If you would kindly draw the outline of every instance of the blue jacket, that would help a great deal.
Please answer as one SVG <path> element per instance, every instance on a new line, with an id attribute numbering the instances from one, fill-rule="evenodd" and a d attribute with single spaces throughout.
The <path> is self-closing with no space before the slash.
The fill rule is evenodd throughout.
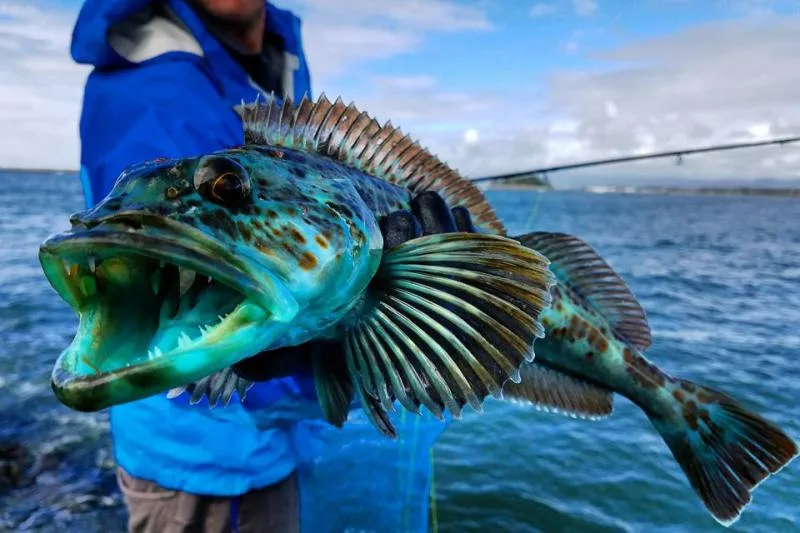
<path id="1" fill-rule="evenodd" d="M 235 397 L 228 407 L 210 410 L 206 401 L 190 407 L 185 394 L 171 401 L 163 395 L 111 408 L 111 429 L 117 463 L 134 476 L 152 480 L 165 487 L 200 494 L 233 496 L 274 483 L 299 468 L 304 530 L 329 530 L 332 508 L 341 511 L 336 517 L 341 529 L 420 531 L 426 529 L 431 474 L 428 450 L 446 426 L 429 416 L 412 416 L 400 411 L 391 415 L 400 436 L 397 442 L 387 441 L 357 412 L 341 431 L 318 419 L 319 408 L 309 383 L 300 379 L 283 379 L 253 386 L 242 406 Z M 108 193 L 120 172 L 133 163 L 154 158 L 193 156 L 243 143 L 242 125 L 232 106 L 255 99 L 259 92 L 239 65 L 212 36 L 184 0 L 86 0 L 74 29 L 71 51 L 74 61 L 95 66 L 86 83 L 80 126 L 82 183 L 87 207 L 96 203 Z M 296 99 L 310 92 L 310 78 L 300 40 L 300 22 L 294 15 L 268 4 L 268 28 L 282 36 L 289 57 L 284 86 Z M 175 20 L 152 15 L 152 4 L 167 4 Z M 338 490 L 343 479 L 347 480 L 348 491 Z M 313 460 L 313 470 L 299 467 Z"/>
<path id="2" fill-rule="evenodd" d="M 260 91 L 183 0 L 166 0 L 171 15 L 154 14 L 150 0 L 88 0 L 82 7 L 73 32 L 71 51 L 74 61 L 95 66 L 86 83 L 80 125 L 81 147 L 81 177 L 87 207 L 106 196 L 120 172 L 133 163 L 158 157 L 185 157 L 243 144 L 242 123 L 232 107 L 255 99 Z M 311 384 L 289 378 L 253 386 L 242 406 L 236 397 L 227 408 L 210 410 L 206 400 L 190 408 L 187 393 L 171 401 L 163 395 L 111 408 L 111 427 L 117 463 L 135 476 L 154 481 L 165 487 L 201 494 L 235 495 L 281 480 L 313 453 L 326 424 L 314 416 L 319 413 Z M 293 87 L 295 100 L 310 92 L 310 78 L 300 40 L 300 21 L 293 14 L 269 5 L 267 14 L 268 28 L 283 37 L 288 56 L 287 67 L 297 67 L 285 73 L 284 87 Z M 288 423 L 305 417 L 302 423 Z"/>

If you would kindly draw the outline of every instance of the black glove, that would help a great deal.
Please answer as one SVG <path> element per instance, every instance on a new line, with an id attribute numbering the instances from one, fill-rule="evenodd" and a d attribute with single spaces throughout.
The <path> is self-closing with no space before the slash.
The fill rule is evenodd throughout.
<path id="1" fill-rule="evenodd" d="M 450 209 L 440 195 L 433 191 L 425 191 L 411 200 L 411 210 L 401 210 L 393 212 L 379 220 L 379 226 L 383 236 L 385 250 L 395 247 L 409 240 L 425 235 L 458 232 L 476 233 L 469 212 L 466 208 L 460 206 Z M 341 343 L 335 342 L 312 341 L 302 345 L 263 352 L 234 364 L 231 369 L 238 376 L 249 381 L 266 381 L 271 379 L 292 376 L 311 376 L 311 356 L 313 348 L 322 348 L 326 354 L 337 352 L 341 353 Z"/>

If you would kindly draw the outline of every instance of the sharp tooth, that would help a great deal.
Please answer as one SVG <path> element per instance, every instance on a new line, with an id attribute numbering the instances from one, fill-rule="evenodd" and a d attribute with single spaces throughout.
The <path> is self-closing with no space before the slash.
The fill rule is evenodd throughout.
<path id="1" fill-rule="evenodd" d="M 179 269 L 179 278 L 180 296 L 183 296 L 188 290 L 194 282 L 196 274 L 194 271 L 181 267 Z"/>
<path id="2" fill-rule="evenodd" d="M 160 286 L 162 274 L 162 270 L 156 270 L 151 276 L 150 280 L 152 289 L 154 294 L 158 294 Z"/>
<path id="3" fill-rule="evenodd" d="M 97 291 L 96 281 L 94 277 L 86 276 L 80 279 L 79 286 L 82 294 L 86 297 L 90 297 L 95 295 Z"/>
<path id="4" fill-rule="evenodd" d="M 96 269 L 96 261 L 95 257 L 90 255 L 89 257 L 88 255 L 88 264 L 89 268 L 92 273 L 95 273 Z"/>
<path id="5" fill-rule="evenodd" d="M 176 388 L 170 389 L 167 393 L 167 399 L 172 399 L 177 397 L 181 395 L 186 389 L 186 387 L 178 387 Z"/>
<path id="6" fill-rule="evenodd" d="M 163 354 L 162 350 L 157 346 L 156 346 L 153 351 L 154 351 L 154 357 L 161 357 Z"/>
<path id="7" fill-rule="evenodd" d="M 179 348 L 191 343 L 192 341 L 190 337 L 184 332 L 181 332 L 181 333 L 178 339 L 178 344 Z"/>

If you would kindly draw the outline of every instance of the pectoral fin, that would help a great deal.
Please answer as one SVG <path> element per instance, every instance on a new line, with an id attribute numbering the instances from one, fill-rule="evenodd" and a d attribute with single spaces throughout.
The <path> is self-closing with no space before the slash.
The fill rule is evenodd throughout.
<path id="1" fill-rule="evenodd" d="M 451 233 L 426 236 L 411 240 L 386 252 L 358 321 L 346 334 L 344 349 L 349 374 L 368 415 L 379 429 L 391 436 L 394 431 L 385 415 L 396 398 L 406 408 L 418 413 L 420 404 L 440 418 L 446 408 L 457 418 L 466 402 L 478 411 L 488 393 L 500 398 L 503 385 L 509 378 L 518 382 L 520 365 L 534 358 L 534 341 L 545 334 L 538 317 L 551 303 L 550 288 L 555 280 L 546 258 L 537 252 L 505 237 L 472 233 Z"/>

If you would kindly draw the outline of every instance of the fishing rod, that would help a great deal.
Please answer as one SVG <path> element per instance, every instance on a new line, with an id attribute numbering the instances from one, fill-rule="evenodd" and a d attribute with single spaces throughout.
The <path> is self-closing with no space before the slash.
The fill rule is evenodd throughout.
<path id="1" fill-rule="evenodd" d="M 553 172 L 634 161 L 667 157 L 677 157 L 677 164 L 682 164 L 683 156 L 698 153 L 721 151 L 772 145 L 783 145 L 800 141 L 800 136 L 782 138 L 758 141 L 716 145 L 705 147 L 670 151 L 595 160 L 561 165 L 519 172 L 475 178 L 470 181 L 474 183 L 479 182 L 505 180 L 536 177 L 540 179 L 542 175 Z"/>

